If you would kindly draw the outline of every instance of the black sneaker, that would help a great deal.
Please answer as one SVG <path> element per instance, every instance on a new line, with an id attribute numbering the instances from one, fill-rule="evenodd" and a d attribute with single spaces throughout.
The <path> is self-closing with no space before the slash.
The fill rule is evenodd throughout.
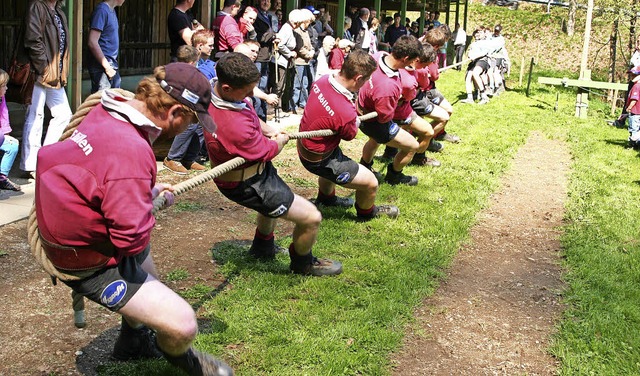
<path id="1" fill-rule="evenodd" d="M 320 205 L 331 207 L 350 207 L 354 205 L 354 199 L 347 197 L 340 197 L 335 195 L 328 198 L 321 199 L 318 197 L 315 202 Z"/>
<path id="2" fill-rule="evenodd" d="M 125 330 L 121 329 L 120 334 L 114 346 L 112 354 L 112 358 L 119 361 L 126 361 L 140 359 L 158 359 L 163 357 L 162 352 L 158 349 L 154 332 L 148 328 L 144 327 L 138 329 L 128 329 L 125 334 Z"/>
<path id="3" fill-rule="evenodd" d="M 365 215 L 357 214 L 357 218 L 363 221 L 367 221 L 372 219 L 386 216 L 386 217 L 394 219 L 398 217 L 400 213 L 399 208 L 394 205 L 376 205 L 373 211 L 369 214 Z"/>
<path id="4" fill-rule="evenodd" d="M 290 255 L 292 260 L 290 266 L 290 270 L 295 274 L 299 274 L 309 276 L 327 276 L 342 274 L 342 263 L 328 259 L 320 259 L 314 256 L 310 255 L 301 256 L 297 255 Z"/>
<path id="5" fill-rule="evenodd" d="M 427 149 L 428 151 L 433 152 L 440 152 L 444 149 L 444 145 L 443 144 L 432 139 Z"/>
<path id="6" fill-rule="evenodd" d="M 274 238 L 267 240 L 262 239 L 258 238 L 254 238 L 251 246 L 248 252 L 251 257 L 264 261 L 274 260 L 276 255 L 280 249 L 275 243 Z"/>
<path id="7" fill-rule="evenodd" d="M 0 190 L 2 190 L 21 191 L 21 186 L 13 182 L 7 178 L 5 176 L 5 179 L 1 180 L 0 181 Z"/>
<path id="8" fill-rule="evenodd" d="M 420 157 L 414 157 L 410 163 L 411 165 L 422 166 L 426 166 L 439 167 L 441 166 L 441 162 L 435 159 L 426 157 L 427 156 L 424 156 Z"/>
<path id="9" fill-rule="evenodd" d="M 418 177 L 406 175 L 401 172 L 394 171 L 392 165 L 389 165 L 387 169 L 387 174 L 384 181 L 391 185 L 395 185 L 402 184 L 412 186 L 418 185 Z"/>
<path id="10" fill-rule="evenodd" d="M 234 372 L 227 364 L 222 361 L 217 359 L 206 353 L 195 350 L 191 348 L 186 353 L 176 357 L 169 356 L 165 354 L 167 361 L 174 366 L 185 371 L 188 375 L 205 376 L 233 376 Z"/>

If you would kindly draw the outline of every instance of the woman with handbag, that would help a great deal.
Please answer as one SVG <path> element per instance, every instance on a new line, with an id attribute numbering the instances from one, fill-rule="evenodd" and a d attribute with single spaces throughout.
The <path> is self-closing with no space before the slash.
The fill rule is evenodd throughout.
<path id="1" fill-rule="evenodd" d="M 23 45 L 26 50 L 31 64 L 31 68 L 36 74 L 36 80 L 31 98 L 32 102 L 27 112 L 24 128 L 21 163 L 19 168 L 28 173 L 32 173 L 36 168 L 37 154 L 42 145 L 42 134 L 44 126 L 44 105 L 48 107 L 52 115 L 44 142 L 44 146 L 57 142 L 69 122 L 72 115 L 65 90 L 69 67 L 69 36 L 66 17 L 62 9 L 63 1 L 55 0 L 35 0 L 30 3 L 26 13 Z"/>

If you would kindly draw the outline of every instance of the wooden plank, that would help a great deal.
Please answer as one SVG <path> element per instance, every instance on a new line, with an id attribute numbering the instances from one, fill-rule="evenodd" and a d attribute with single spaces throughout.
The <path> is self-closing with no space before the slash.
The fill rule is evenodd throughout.
<path id="1" fill-rule="evenodd" d="M 538 77 L 538 83 L 542 84 L 559 85 L 575 87 L 581 87 L 597 89 L 606 89 L 626 91 L 627 89 L 627 84 L 621 83 L 604 82 L 587 80 L 583 80 L 564 78 L 542 77 Z"/>

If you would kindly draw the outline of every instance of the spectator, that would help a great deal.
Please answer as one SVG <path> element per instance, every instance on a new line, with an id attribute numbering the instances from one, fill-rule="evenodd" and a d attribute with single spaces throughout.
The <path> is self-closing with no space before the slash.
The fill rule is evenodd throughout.
<path id="1" fill-rule="evenodd" d="M 253 26 L 257 17 L 257 9 L 251 6 L 246 6 L 241 16 L 238 21 L 239 28 L 244 40 L 256 40 L 256 32 L 254 26 Z"/>
<path id="2" fill-rule="evenodd" d="M 640 35 L 636 38 L 635 49 L 630 59 L 630 67 L 632 68 L 640 65 Z M 619 127 L 625 127 L 625 125 L 628 115 L 626 108 L 626 106 L 623 106 L 622 111 L 619 117 L 614 121 L 612 125 Z M 633 80 L 629 80 L 625 99 L 625 103 L 628 102 L 628 96 L 634 84 Z"/>
<path id="3" fill-rule="evenodd" d="M 249 57 L 252 62 L 255 62 L 261 45 L 255 41 L 248 40 L 235 47 L 234 52 L 237 52 Z M 256 98 L 261 100 L 265 102 L 270 105 L 274 106 L 278 104 L 278 99 L 277 95 L 273 93 L 269 94 L 265 93 L 256 85 L 253 90 L 253 94 L 254 102 Z"/>
<path id="4" fill-rule="evenodd" d="M 317 22 L 313 25 L 319 37 L 319 39 L 318 43 L 321 44 L 322 42 L 322 38 L 324 38 L 327 34 L 323 35 L 324 29 L 324 22 L 323 17 L 327 14 L 325 5 L 321 4 L 322 5 L 316 5 L 315 9 L 319 12 L 316 16 Z"/>
<path id="5" fill-rule="evenodd" d="M 418 185 L 418 177 L 405 175 L 401 171 L 411 161 L 413 156 L 420 146 L 413 136 L 393 122 L 394 114 L 401 96 L 401 80 L 398 70 L 404 68 L 418 58 L 422 53 L 422 44 L 413 36 L 403 36 L 397 40 L 391 54 L 380 53 L 376 56 L 378 67 L 371 77 L 369 85 L 364 85 L 358 93 L 357 106 L 361 114 L 377 112 L 377 118 L 361 122 L 360 130 L 370 138 L 364 146 L 360 163 L 372 171 L 373 159 L 380 144 L 388 144 L 393 147 L 398 147 L 399 151 L 392 163 L 388 165 L 385 181 L 390 184 Z"/>
<path id="6" fill-rule="evenodd" d="M 282 108 L 284 112 L 295 112 L 295 105 L 292 99 L 293 80 L 295 75 L 295 58 L 297 57 L 296 48 L 296 40 L 294 30 L 299 27 L 303 18 L 302 10 L 294 9 L 289 14 L 289 19 L 287 23 L 283 25 L 277 34 L 277 39 L 279 40 L 278 49 L 279 55 L 276 63 L 278 71 L 278 79 L 276 83 L 273 75 L 273 79 L 275 90 L 282 103 Z"/>
<path id="7" fill-rule="evenodd" d="M 456 23 L 456 27 L 455 31 L 453 35 L 455 55 L 455 63 L 458 64 L 462 62 L 464 53 L 466 48 L 466 41 L 467 35 L 465 31 L 458 22 Z M 461 64 L 454 68 L 459 71 L 461 70 Z"/>
<path id="8" fill-rule="evenodd" d="M 27 9 L 25 19 L 25 31 L 23 44 L 27 52 L 33 69 L 37 76 L 32 95 L 31 102 L 26 114 L 22 142 L 22 148 L 21 169 L 29 174 L 36 170 L 37 154 L 42 145 L 42 138 L 45 104 L 49 109 L 52 115 L 44 141 L 44 145 L 52 144 L 58 141 L 68 123 L 72 115 L 65 90 L 69 68 L 69 33 L 65 14 L 62 10 L 63 1 L 49 0 L 36 0 L 30 2 Z"/>
<path id="9" fill-rule="evenodd" d="M 214 55 L 213 60 L 216 61 L 227 52 L 232 52 L 234 47 L 243 42 L 243 37 L 238 25 L 234 18 L 237 15 L 241 5 L 241 0 L 224 0 L 222 11 L 219 11 L 217 16 L 213 22 L 211 27 L 214 33 Z"/>
<path id="10" fill-rule="evenodd" d="M 203 171 L 207 168 L 197 161 L 201 150 L 204 145 L 204 138 L 201 127 L 199 123 L 192 123 L 184 131 L 180 133 L 174 138 L 167 156 L 162 163 L 166 168 L 175 173 L 181 175 L 187 174 L 188 170 L 199 171 Z M 200 30 L 193 34 L 192 41 L 192 48 L 196 49 L 199 53 L 195 61 L 184 60 L 180 62 L 190 63 L 194 65 L 206 76 L 210 83 L 215 76 L 215 64 L 209 58 L 213 49 L 213 33 L 209 30 Z"/>
<path id="11" fill-rule="evenodd" d="M 331 14 L 329 13 L 324 13 L 320 18 L 320 22 L 322 27 L 320 32 L 319 35 L 319 41 L 320 41 L 327 36 L 334 36 L 334 31 L 330 25 L 331 19 Z"/>
<path id="12" fill-rule="evenodd" d="M 368 8 L 361 8 L 358 13 L 358 17 L 352 22 L 352 26 L 350 31 L 352 36 L 354 39 L 354 49 L 363 49 L 367 52 L 369 52 L 371 41 L 371 37 L 368 31 L 368 23 L 370 15 L 370 12 Z"/>
<path id="13" fill-rule="evenodd" d="M 88 62 L 88 70 L 91 80 L 91 93 L 110 88 L 119 88 L 121 83 L 121 78 L 119 72 L 118 60 L 119 44 L 119 25 L 117 16 L 115 11 L 115 7 L 121 6 L 126 0 L 106 0 L 96 6 L 91 16 L 90 29 L 87 41 L 88 48 L 90 52 Z"/>
<path id="14" fill-rule="evenodd" d="M 294 224 L 292 241 L 289 247 L 290 269 L 295 274 L 320 276 L 327 275 L 336 275 L 342 273 L 342 265 L 338 262 L 314 257 L 312 250 L 322 217 L 317 208 L 307 200 L 295 194 L 279 176 L 271 161 L 274 157 L 280 153 L 290 138 L 286 133 L 281 133 L 260 120 L 253 110 L 250 102 L 246 98 L 258 81 L 260 76 L 255 66 L 247 57 L 237 53 L 232 53 L 224 56 L 217 65 L 218 80 L 214 88 L 212 102 L 209 112 L 221 124 L 233 124 L 233 127 L 219 127 L 215 136 L 210 132 L 205 132 L 207 148 L 213 165 L 218 165 L 237 157 L 243 157 L 247 163 L 218 177 L 214 181 L 223 195 L 233 201 L 257 212 L 257 228 L 249 253 L 257 259 L 274 259 L 276 251 L 274 237 L 274 231 L 277 219 L 282 218 Z M 296 17 L 289 16 L 289 22 Z"/>
<path id="15" fill-rule="evenodd" d="M 352 18 L 348 17 L 345 17 L 344 22 L 344 29 L 342 39 L 347 40 L 353 42 L 353 37 L 350 30 L 352 25 Z"/>
<path id="16" fill-rule="evenodd" d="M 640 146 L 638 142 L 640 138 L 640 66 L 630 69 L 628 72 L 631 79 L 630 80 L 633 84 L 628 96 L 627 103 L 625 104 L 625 108 L 628 114 L 629 124 L 628 128 L 629 134 L 628 142 L 630 147 L 637 148 Z"/>
<path id="17" fill-rule="evenodd" d="M 316 80 L 324 75 L 335 72 L 335 70 L 330 70 L 328 62 L 328 56 L 335 47 L 335 40 L 332 36 L 328 36 L 323 39 L 323 44 L 318 55 L 317 62 L 317 67 L 314 78 Z"/>
<path id="18" fill-rule="evenodd" d="M 257 57 L 255 61 L 256 66 L 260 73 L 260 79 L 257 86 L 261 91 L 267 93 L 270 83 L 270 75 L 275 73 L 275 64 L 270 62 L 272 55 L 274 44 L 277 41 L 276 36 L 276 32 L 273 27 L 275 16 L 271 15 L 268 11 L 271 5 L 270 0 L 260 0 L 258 10 L 258 14 L 254 26 L 256 33 L 256 39 L 259 44 L 259 49 Z M 254 96 L 254 104 L 256 112 L 261 120 L 267 121 L 267 103 Z"/>
<path id="19" fill-rule="evenodd" d="M 198 330 L 196 316 L 191 305 L 160 281 L 150 251 L 150 239 L 155 220 L 152 213 L 153 199 L 162 194 L 169 206 L 173 201 L 172 186 L 156 183 L 156 165 L 151 144 L 161 135 L 172 137 L 197 118 L 211 131 L 215 131 L 213 121 L 206 111 L 211 99 L 210 85 L 195 67 L 180 62 L 156 68 L 154 76 L 145 78 L 139 83 L 134 99 L 127 99 L 110 90 L 103 91 L 101 103 L 92 109 L 78 126 L 73 136 L 61 142 L 43 147 L 38 156 L 35 201 L 40 240 L 52 265 L 79 279 L 62 281 L 77 293 L 122 316 L 120 332 L 113 348 L 112 358 L 123 361 L 136 359 L 165 357 L 169 363 L 191 375 L 226 376 L 234 373 L 226 364 L 191 346 Z"/>
<path id="20" fill-rule="evenodd" d="M 346 11 L 346 17 L 348 17 L 352 20 L 356 19 L 358 16 L 358 7 L 352 4 L 349 4 Z"/>
<path id="21" fill-rule="evenodd" d="M 370 25 L 370 29 L 368 31 L 370 35 L 370 39 L 369 52 L 372 56 L 378 52 L 378 41 L 377 37 L 379 26 L 379 22 L 377 18 L 375 18 L 371 21 Z"/>
<path id="22" fill-rule="evenodd" d="M 343 39 L 338 41 L 335 48 L 331 52 L 329 55 L 329 69 L 340 71 L 343 64 L 346 56 L 350 51 L 353 47 L 354 43 L 348 40 Z"/>
<path id="23" fill-rule="evenodd" d="M 298 109 L 304 110 L 309 94 L 308 89 L 313 81 L 313 74 L 310 63 L 314 56 L 315 52 L 310 38 L 308 32 L 313 16 L 312 12 L 307 9 L 300 10 L 301 18 L 300 26 L 293 31 L 296 39 L 296 50 L 295 67 L 296 71 L 293 88 L 292 97 L 294 106 L 293 111 L 301 113 Z"/>
<path id="24" fill-rule="evenodd" d="M 373 19 L 377 19 L 377 11 L 374 9 L 370 9 L 370 14 L 369 23 L 368 27 L 370 28 L 371 26 L 371 22 Z"/>
<path id="25" fill-rule="evenodd" d="M 274 32 L 278 32 L 282 26 L 283 13 L 281 7 L 281 0 L 273 0 L 275 1 L 271 4 L 272 6 L 270 11 L 269 9 L 269 13 L 272 17 L 271 16 L 272 21 L 272 25 L 271 26 L 274 31 Z M 279 12 L 279 17 L 278 15 Z"/>
<path id="26" fill-rule="evenodd" d="M 435 28 L 441 26 L 441 22 L 438 20 L 440 13 L 439 11 L 436 11 L 432 13 L 432 23 L 431 21 L 433 28 Z"/>
<path id="27" fill-rule="evenodd" d="M 283 23 L 283 11 L 280 9 L 279 9 L 275 11 L 275 22 L 278 30 L 282 27 Z"/>
<path id="28" fill-rule="evenodd" d="M 419 26 L 417 22 L 415 20 L 413 23 L 412 21 L 409 31 L 409 35 L 411 35 L 417 38 L 419 37 Z"/>
<path id="29" fill-rule="evenodd" d="M 389 44 L 392 48 L 396 40 L 403 36 L 407 35 L 407 29 L 401 23 L 401 17 L 399 13 L 394 13 L 394 23 L 388 27 L 385 33 L 385 42 Z"/>
<path id="30" fill-rule="evenodd" d="M 171 61 L 173 62 L 177 61 L 177 49 L 182 45 L 191 45 L 191 39 L 194 31 L 205 28 L 194 19 L 189 10 L 193 7 L 195 0 L 177 0 L 176 5 L 169 13 L 167 22 L 168 24 L 168 33 L 170 41 L 170 51 Z"/>
<path id="31" fill-rule="evenodd" d="M 9 80 L 9 76 L 4 70 L 0 69 L 0 149 L 3 153 L 0 162 L 0 190 L 4 190 L 21 191 L 21 186 L 13 182 L 8 177 L 9 174 L 19 150 L 19 141 L 8 134 L 12 131 L 10 124 L 8 111 L 5 96 L 7 89 L 7 84 Z"/>
<path id="32" fill-rule="evenodd" d="M 308 106 L 305 111 L 299 127 L 300 132 L 330 129 L 336 133 L 334 136 L 310 138 L 298 141 L 297 146 L 299 158 L 305 168 L 310 172 L 318 176 L 318 195 L 316 204 L 326 206 L 349 207 L 355 204 L 358 219 L 365 220 L 383 216 L 394 218 L 399 214 L 398 208 L 391 205 L 375 205 L 378 182 L 373 173 L 343 154 L 339 146 L 341 140 L 350 141 L 357 136 L 359 122 L 354 104 L 355 94 L 362 85 L 366 84 L 372 73 L 377 68 L 375 60 L 363 50 L 356 50 L 349 56 L 340 72 L 320 79 L 313 84 Z M 337 184 L 355 191 L 356 200 L 337 196 L 334 191 Z"/>

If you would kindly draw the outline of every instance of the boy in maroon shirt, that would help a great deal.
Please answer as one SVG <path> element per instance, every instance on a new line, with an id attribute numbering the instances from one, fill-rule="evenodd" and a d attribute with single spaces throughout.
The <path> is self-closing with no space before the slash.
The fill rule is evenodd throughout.
<path id="1" fill-rule="evenodd" d="M 335 195 L 336 184 L 356 190 L 355 206 L 358 218 L 366 220 L 385 215 L 394 218 L 399 214 L 398 208 L 391 205 L 374 205 L 378 184 L 376 177 L 371 171 L 342 154 L 339 144 L 341 140 L 351 141 L 357 135 L 359 122 L 354 104 L 355 94 L 370 77 L 377 67 L 374 59 L 365 50 L 356 50 L 347 57 L 339 73 L 323 76 L 312 85 L 309 98 L 300 125 L 300 131 L 309 131 L 329 129 L 337 133 L 333 136 L 304 139 L 298 140 L 297 146 L 300 159 L 304 167 L 309 171 L 318 176 L 319 189 L 317 203 L 330 206 L 352 206 L 352 201 Z"/>
<path id="2" fill-rule="evenodd" d="M 412 159 L 419 146 L 418 141 L 409 133 L 398 126 L 393 120 L 395 111 L 401 96 L 401 84 L 399 70 L 412 64 L 422 53 L 422 45 L 414 36 L 402 36 L 394 43 L 392 54 L 380 53 L 376 55 L 378 66 L 367 83 L 360 89 L 357 101 L 359 113 L 364 114 L 375 111 L 378 115 L 376 118 L 362 122 L 360 128 L 369 138 L 363 149 L 361 164 L 372 170 L 373 158 L 380 144 L 386 144 L 400 150 L 388 167 L 385 182 L 394 185 L 398 184 L 417 185 L 418 181 L 417 177 L 402 174 L 402 170 Z"/>
<path id="3" fill-rule="evenodd" d="M 277 218 L 282 218 L 294 223 L 293 240 L 289 247 L 290 269 L 297 274 L 320 276 L 341 274 L 342 268 L 341 263 L 326 259 L 319 259 L 313 256 L 311 249 L 316 240 L 318 230 L 322 217 L 317 208 L 309 201 L 295 194 L 279 176 L 271 161 L 275 156 L 279 154 L 289 139 L 287 134 L 278 132 L 258 118 L 249 98 L 260 77 L 260 73 L 248 57 L 235 52 L 227 54 L 220 59 L 216 67 L 218 80 L 212 92 L 212 104 L 209 108 L 209 113 L 220 126 L 215 134 L 205 131 L 205 140 L 212 165 L 218 165 L 239 156 L 247 160 L 245 164 L 218 177 L 214 181 L 223 195 L 235 202 L 257 212 L 257 227 L 252 245 L 249 252 L 254 258 L 271 259 L 275 257 L 274 231 Z"/>
<path id="4" fill-rule="evenodd" d="M 111 356 L 119 360 L 164 357 L 172 364 L 192 375 L 226 376 L 233 373 L 227 365 L 190 347 L 199 329 L 195 314 L 190 304 L 157 279 L 157 272 L 150 253 L 150 235 L 155 223 L 152 213 L 153 199 L 163 192 L 168 203 L 172 203 L 171 186 L 156 183 L 156 163 L 151 144 L 161 135 L 171 137 L 183 131 L 190 124 L 197 122 L 210 131 L 215 131 L 214 123 L 207 111 L 211 95 L 209 82 L 194 66 L 184 63 L 175 63 L 156 68 L 154 76 L 144 78 L 138 86 L 134 100 L 108 90 L 103 93 L 101 103 L 90 111 L 69 139 L 42 148 L 38 155 L 35 198 L 40 240 L 47 257 L 56 268 L 78 279 L 62 281 L 78 293 L 121 315 L 122 326 Z"/>

